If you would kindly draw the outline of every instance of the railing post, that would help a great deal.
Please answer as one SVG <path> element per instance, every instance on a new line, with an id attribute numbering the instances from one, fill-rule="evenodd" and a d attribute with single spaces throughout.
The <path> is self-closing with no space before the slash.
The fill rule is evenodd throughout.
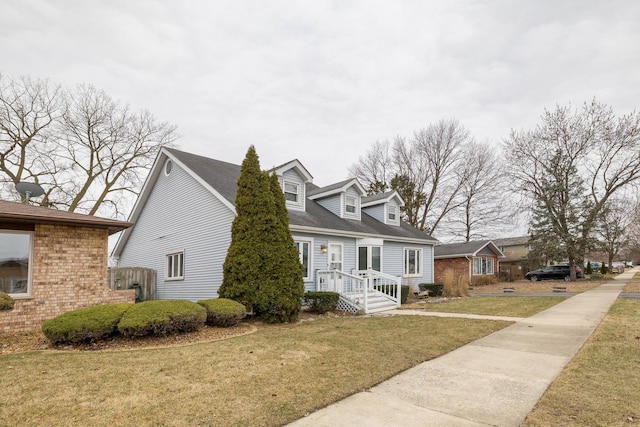
<path id="1" fill-rule="evenodd" d="M 396 291 L 397 305 L 398 307 L 401 306 L 401 300 L 402 296 L 401 287 L 401 279 L 399 276 L 396 281 Z"/>
<path id="2" fill-rule="evenodd" d="M 363 279 L 363 302 L 364 310 L 365 314 L 368 314 L 368 300 L 369 280 L 369 274 L 367 270 L 367 274 Z"/>

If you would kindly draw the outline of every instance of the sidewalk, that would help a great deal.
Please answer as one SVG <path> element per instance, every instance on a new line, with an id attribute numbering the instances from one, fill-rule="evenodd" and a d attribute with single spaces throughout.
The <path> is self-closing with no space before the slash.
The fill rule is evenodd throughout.
<path id="1" fill-rule="evenodd" d="M 383 426 L 519 426 L 550 384 L 579 350 L 604 317 L 628 281 L 637 270 L 633 269 L 594 289 L 574 296 L 534 316 L 520 320 L 508 327 L 444 355 L 416 366 L 366 391 L 355 394 L 294 422 L 289 426 L 343 426 L 364 425 L 368 427 Z"/>

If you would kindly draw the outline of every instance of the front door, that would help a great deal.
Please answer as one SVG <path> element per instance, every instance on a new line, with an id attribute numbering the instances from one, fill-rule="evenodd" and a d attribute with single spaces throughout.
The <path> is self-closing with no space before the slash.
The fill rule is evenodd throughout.
<path id="1" fill-rule="evenodd" d="M 343 247 L 342 243 L 334 243 L 328 242 L 328 269 L 331 270 L 343 271 Z M 330 276 L 329 283 L 329 290 L 336 292 L 343 293 L 343 281 L 341 276 L 337 274 Z"/>
<path id="2" fill-rule="evenodd" d="M 358 270 L 362 271 L 370 269 L 381 272 L 381 246 L 359 246 L 358 249 Z"/>

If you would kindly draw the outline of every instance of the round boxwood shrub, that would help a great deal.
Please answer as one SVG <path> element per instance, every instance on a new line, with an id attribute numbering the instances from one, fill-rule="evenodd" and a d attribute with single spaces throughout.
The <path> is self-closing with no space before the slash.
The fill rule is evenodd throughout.
<path id="1" fill-rule="evenodd" d="M 15 302 L 15 300 L 8 295 L 8 294 L 4 292 L 0 292 L 0 311 L 7 310 L 12 310 L 14 306 Z"/>
<path id="2" fill-rule="evenodd" d="M 213 298 L 215 299 L 210 299 L 198 301 L 198 303 L 205 308 L 207 313 L 206 322 L 208 325 L 220 327 L 228 327 L 236 325 L 239 321 L 245 317 L 247 313 L 246 307 L 239 302 L 224 298 Z"/>
<path id="3" fill-rule="evenodd" d="M 110 336 L 117 332 L 117 325 L 123 315 L 134 304 L 126 303 L 93 306 L 82 308 L 64 313 L 43 323 L 42 330 L 47 339 L 56 344 L 65 343 L 76 343 L 99 340 Z"/>
<path id="4" fill-rule="evenodd" d="M 118 324 L 118 331 L 126 337 L 137 337 L 151 335 L 165 335 L 183 332 L 195 331 L 203 326 L 207 317 L 206 309 L 194 302 L 183 300 L 157 300 L 142 302 L 133 306 L 123 315 Z"/>

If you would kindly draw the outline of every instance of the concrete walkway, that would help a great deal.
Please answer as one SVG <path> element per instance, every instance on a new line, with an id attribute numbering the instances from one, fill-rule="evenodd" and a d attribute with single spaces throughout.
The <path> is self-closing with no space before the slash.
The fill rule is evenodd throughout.
<path id="1" fill-rule="evenodd" d="M 292 426 L 407 426 L 519 426 L 550 384 L 579 350 L 601 321 L 628 281 L 637 270 L 635 268 L 592 290 L 574 296 L 536 315 L 520 320 L 508 327 L 444 355 L 416 366 L 366 391 L 355 394 L 294 422 Z"/>

